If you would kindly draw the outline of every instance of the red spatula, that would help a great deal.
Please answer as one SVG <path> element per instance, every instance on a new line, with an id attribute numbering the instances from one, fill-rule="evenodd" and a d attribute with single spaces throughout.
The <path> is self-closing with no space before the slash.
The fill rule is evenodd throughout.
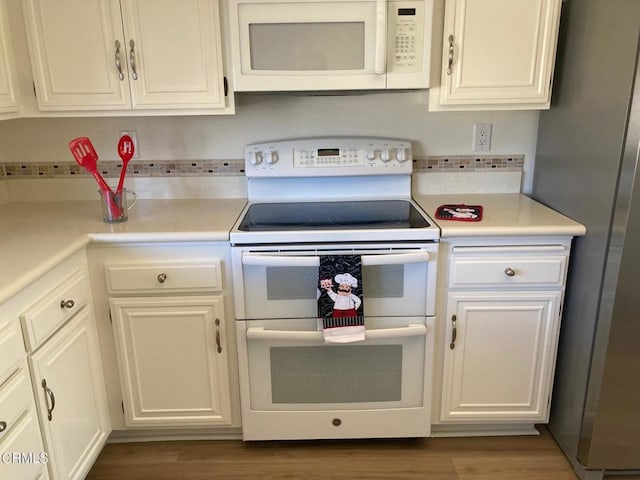
<path id="1" fill-rule="evenodd" d="M 123 135 L 120 139 L 117 147 L 118 153 L 123 163 L 117 188 L 116 193 L 120 193 L 122 191 L 124 184 L 124 180 L 128 164 L 131 159 L 134 155 L 135 151 L 135 146 L 133 141 L 131 137 L 127 135 Z"/>
<path id="2" fill-rule="evenodd" d="M 94 177 L 107 200 L 110 213 L 117 217 L 120 210 L 117 205 L 113 202 L 112 192 L 109 186 L 97 170 L 97 166 L 98 156 L 91 142 L 88 137 L 79 137 L 68 143 L 71 152 L 79 165 L 81 166 Z"/>

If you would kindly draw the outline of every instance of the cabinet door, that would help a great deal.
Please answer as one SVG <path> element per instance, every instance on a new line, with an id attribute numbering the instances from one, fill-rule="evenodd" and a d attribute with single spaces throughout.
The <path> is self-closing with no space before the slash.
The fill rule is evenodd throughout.
<path id="1" fill-rule="evenodd" d="M 124 397 L 125 421 L 128 426 L 162 427 L 166 426 L 223 425 L 231 424 L 227 355 L 225 340 L 223 296 L 192 296 L 188 297 L 146 297 L 115 299 L 110 300 L 118 360 Z"/>
<path id="2" fill-rule="evenodd" d="M 23 0 L 25 17 L 38 103 L 40 110 L 65 110 L 130 109 L 129 88 L 127 78 L 128 49 L 124 42 L 119 0 Z M 119 76 L 118 63 L 124 74 Z"/>
<path id="3" fill-rule="evenodd" d="M 106 410 L 106 397 L 96 335 L 90 323 L 90 310 L 86 309 L 81 312 L 30 357 L 33 386 L 36 393 L 39 416 L 46 447 L 50 455 L 49 464 L 51 476 L 58 479 L 79 480 L 85 477 L 102 448 L 110 431 L 110 426 Z"/>
<path id="4" fill-rule="evenodd" d="M 223 74 L 218 0 L 128 0 L 122 2 L 122 7 L 128 49 L 133 51 L 136 66 L 135 73 L 131 67 L 130 76 L 133 108 L 211 108 L 224 107 Z"/>
<path id="5" fill-rule="evenodd" d="M 9 26 L 7 16 L 5 0 L 0 0 L 0 113 L 7 113 L 14 112 L 18 110 L 15 87 L 13 56 L 9 33 Z"/>
<path id="6" fill-rule="evenodd" d="M 560 292 L 489 292 L 485 293 L 449 293 L 446 323 L 444 370 L 441 420 L 474 423 L 490 423 L 532 421 L 546 421 L 548 417 L 548 406 L 555 360 L 559 319 Z"/>
<path id="7" fill-rule="evenodd" d="M 510 106 L 514 108 L 548 108 L 550 100 L 551 81 L 554 63 L 561 4 L 561 0 L 446 0 L 443 48 L 442 84 L 440 91 L 440 103 L 444 105 L 461 105 Z M 448 73 L 450 53 L 453 59 Z"/>

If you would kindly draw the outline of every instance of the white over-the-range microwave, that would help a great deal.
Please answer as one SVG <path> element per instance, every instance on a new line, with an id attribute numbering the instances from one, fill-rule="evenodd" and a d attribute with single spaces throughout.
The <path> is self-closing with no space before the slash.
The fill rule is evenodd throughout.
<path id="1" fill-rule="evenodd" d="M 429 87 L 430 48 L 433 17 L 433 0 L 229 0 L 230 32 L 232 51 L 234 87 L 236 91 L 301 91 L 395 89 L 420 89 Z"/>

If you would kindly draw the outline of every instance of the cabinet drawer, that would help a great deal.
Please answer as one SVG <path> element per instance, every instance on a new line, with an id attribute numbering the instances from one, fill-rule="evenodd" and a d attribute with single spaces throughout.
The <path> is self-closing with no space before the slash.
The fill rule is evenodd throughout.
<path id="1" fill-rule="evenodd" d="M 89 302 L 88 280 L 83 270 L 78 270 L 65 279 L 28 309 L 20 316 L 23 326 L 26 346 L 29 351 L 33 351 L 55 331 L 77 312 Z"/>
<path id="2" fill-rule="evenodd" d="M 22 415 L 32 404 L 31 399 L 31 389 L 26 364 L 23 364 L 23 368 L 21 368 L 4 384 L 0 388 L 0 442 L 6 436 Z"/>
<path id="3" fill-rule="evenodd" d="M 456 287 L 513 286 L 524 286 L 528 284 L 561 287 L 564 281 L 566 262 L 566 256 L 548 256 L 512 257 L 492 257 L 452 258 L 449 279 L 449 287 Z"/>
<path id="4" fill-rule="evenodd" d="M 110 263 L 105 265 L 107 286 L 109 293 L 152 293 L 190 291 L 216 291 L 222 289 L 220 260 L 208 260 L 204 262 L 156 263 L 134 264 L 118 264 Z"/>
<path id="5" fill-rule="evenodd" d="M 11 454 L 0 463 L 3 479 L 48 479 L 46 463 L 50 460 L 44 450 L 37 419 L 35 409 L 32 409 L 18 421 L 15 427 L 8 431 L 7 436 L 0 442 L 0 450 L 4 455 Z M 14 455 L 20 455 L 19 459 L 12 460 Z"/>
<path id="6" fill-rule="evenodd" d="M 22 336 L 19 325 L 16 322 L 12 322 L 0 327 L 0 384 L 12 374 L 18 364 L 24 356 L 25 352 Z"/>

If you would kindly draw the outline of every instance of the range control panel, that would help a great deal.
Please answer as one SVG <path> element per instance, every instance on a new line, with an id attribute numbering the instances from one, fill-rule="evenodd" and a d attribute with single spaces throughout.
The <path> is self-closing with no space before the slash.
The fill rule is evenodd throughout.
<path id="1" fill-rule="evenodd" d="M 320 138 L 272 142 L 249 145 L 245 148 L 245 172 L 248 177 L 302 177 L 325 176 L 412 174 L 412 156 L 411 143 L 405 140 L 365 137 L 359 138 Z"/>

